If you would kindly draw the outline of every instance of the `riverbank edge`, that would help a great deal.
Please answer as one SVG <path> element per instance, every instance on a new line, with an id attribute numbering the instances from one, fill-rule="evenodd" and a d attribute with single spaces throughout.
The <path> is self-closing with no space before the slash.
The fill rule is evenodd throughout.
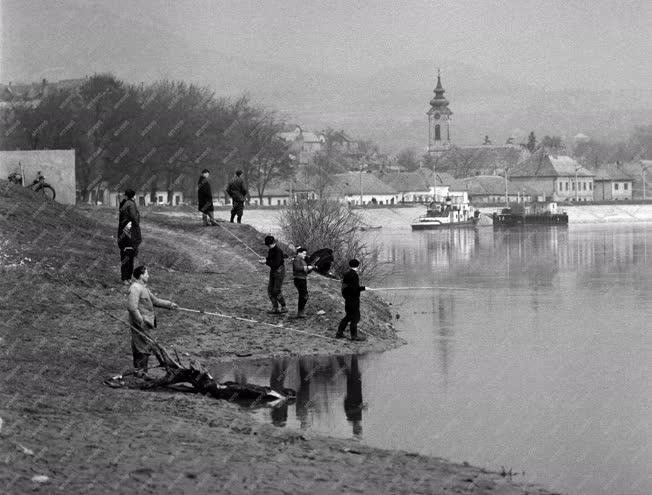
<path id="1" fill-rule="evenodd" d="M 39 492 L 94 493 L 214 493 L 216 486 L 223 493 L 435 493 L 444 491 L 499 494 L 550 493 L 542 489 L 519 484 L 496 472 L 428 456 L 368 447 L 354 440 L 343 440 L 259 423 L 243 408 L 227 402 L 176 393 L 152 393 L 103 387 L 101 380 L 129 363 L 128 339 L 119 324 L 108 325 L 106 317 L 42 277 L 44 271 L 53 272 L 72 289 L 89 297 L 107 311 L 115 313 L 124 307 L 125 290 L 117 284 L 112 218 L 107 220 L 94 211 L 89 229 L 78 229 L 83 222 L 67 208 L 53 206 L 51 212 L 29 197 L 15 197 L 8 202 L 0 201 L 0 226 L 7 236 L 9 249 L 2 251 L 15 260 L 3 269 L 0 286 L 16 305 L 4 311 L 1 343 L 6 358 L 0 365 L 5 380 L 2 395 L 0 442 L 0 482 L 11 493 Z M 250 359 L 283 355 L 315 354 L 336 355 L 362 351 L 358 344 L 330 340 L 308 352 L 284 331 L 263 335 L 255 325 L 241 326 L 222 321 L 217 328 L 206 315 L 190 322 L 176 313 L 161 311 L 159 340 L 190 352 L 207 347 L 222 349 L 220 354 L 205 359 L 231 360 L 236 353 L 273 342 L 275 351 L 254 353 Z M 223 250 L 210 256 L 217 267 L 243 248 L 230 242 L 227 235 L 207 238 L 204 228 L 192 226 L 159 242 L 157 254 L 150 259 L 157 295 L 173 298 L 186 305 L 206 303 L 196 293 L 203 283 L 212 283 L 213 273 L 190 275 L 197 266 L 205 266 L 203 248 L 218 243 Z M 341 308 L 341 297 L 330 285 L 315 293 L 309 304 Z M 236 266 L 257 268 L 251 272 L 235 273 L 229 282 L 260 282 L 261 268 L 240 256 Z M 266 298 L 258 292 L 239 296 L 243 304 L 257 307 Z M 339 316 L 320 322 L 320 328 L 328 333 Z M 46 482 L 31 481 L 34 474 L 48 477 Z M 143 229 L 145 235 L 154 234 L 158 226 Z M 31 311 L 21 311 L 27 301 Z M 370 297 L 363 304 L 381 300 Z M 238 335 L 237 342 L 223 345 Z M 387 336 L 395 331 L 386 325 Z M 316 327 L 317 320 L 305 323 Z"/>

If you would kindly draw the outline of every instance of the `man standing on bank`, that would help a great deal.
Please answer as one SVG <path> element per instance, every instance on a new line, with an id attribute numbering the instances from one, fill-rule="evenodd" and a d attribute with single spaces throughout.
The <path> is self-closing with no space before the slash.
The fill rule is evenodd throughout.
<path id="1" fill-rule="evenodd" d="M 128 188 L 125 192 L 125 197 L 121 202 L 119 207 L 118 246 L 120 251 L 121 265 L 121 280 L 124 285 L 128 285 L 131 283 L 132 273 L 134 269 L 134 261 L 138 254 L 138 248 L 142 240 L 140 226 L 140 216 L 134 198 L 136 192 Z"/>
<path id="2" fill-rule="evenodd" d="M 135 268 L 133 274 L 135 281 L 130 288 L 127 305 L 129 314 L 129 321 L 131 326 L 133 362 L 135 368 L 138 372 L 147 373 L 148 369 L 148 361 L 151 354 L 155 355 L 160 365 L 164 364 L 163 358 L 159 354 L 155 347 L 151 346 L 152 340 L 149 330 L 157 327 L 156 316 L 154 310 L 155 306 L 171 309 L 177 309 L 178 305 L 170 301 L 158 298 L 151 293 L 147 286 L 149 278 L 149 273 L 146 267 L 141 265 Z"/>
<path id="3" fill-rule="evenodd" d="M 214 210 L 212 192 L 210 184 L 208 180 L 210 173 L 208 169 L 203 169 L 198 181 L 198 188 L 197 192 L 198 196 L 198 209 L 202 214 L 202 218 L 204 226 L 213 225 L 217 225 L 214 219 L 213 212 Z"/>
<path id="4" fill-rule="evenodd" d="M 367 288 L 359 284 L 359 278 L 358 271 L 360 263 L 356 258 L 349 261 L 349 270 L 345 272 L 342 278 L 342 295 L 345 301 L 345 317 L 340 321 L 335 338 L 343 338 L 346 327 L 350 323 L 351 340 L 356 341 L 364 341 L 366 338 L 357 334 L 357 325 L 360 319 L 360 292 Z"/>
<path id="5" fill-rule="evenodd" d="M 286 302 L 282 294 L 282 286 L 285 274 L 284 258 L 286 257 L 281 249 L 277 246 L 274 236 L 265 236 L 264 243 L 269 249 L 267 257 L 258 259 L 260 263 L 268 265 L 270 269 L 268 288 L 268 296 L 272 304 L 272 309 L 267 313 L 280 315 L 287 312 Z"/>
<path id="6" fill-rule="evenodd" d="M 230 223 L 233 223 L 237 214 L 237 222 L 240 223 L 243 215 L 244 205 L 245 200 L 248 193 L 248 190 L 245 185 L 244 181 L 241 177 L 243 172 L 241 170 L 237 170 L 233 179 L 229 183 L 226 190 L 227 194 L 231 197 L 233 205 L 231 211 Z"/>
<path id="7" fill-rule="evenodd" d="M 299 246 L 296 250 L 296 256 L 293 262 L 293 272 L 294 284 L 298 292 L 298 309 L 296 317 L 299 318 L 305 318 L 305 314 L 304 310 L 308 299 L 307 280 L 307 274 L 311 272 L 315 267 L 311 265 L 308 265 L 306 261 L 307 251 L 305 248 Z"/>

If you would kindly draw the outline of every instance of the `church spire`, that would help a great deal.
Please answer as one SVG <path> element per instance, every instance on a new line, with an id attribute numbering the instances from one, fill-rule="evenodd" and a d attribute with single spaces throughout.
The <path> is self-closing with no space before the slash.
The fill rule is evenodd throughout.
<path id="1" fill-rule="evenodd" d="M 434 108 L 443 109 L 447 107 L 449 103 L 447 99 L 444 96 L 445 91 L 442 85 L 441 80 L 441 76 L 439 68 L 437 70 L 437 82 L 436 86 L 434 90 L 435 95 L 433 99 L 430 101 L 430 105 Z"/>

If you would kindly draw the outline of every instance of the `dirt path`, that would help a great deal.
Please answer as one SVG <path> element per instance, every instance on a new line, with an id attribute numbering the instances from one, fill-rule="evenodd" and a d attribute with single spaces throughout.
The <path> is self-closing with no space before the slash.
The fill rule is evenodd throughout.
<path id="1" fill-rule="evenodd" d="M 232 403 L 179 393 L 112 389 L 101 384 L 103 379 L 130 367 L 131 360 L 128 334 L 124 327 L 104 314 L 124 314 L 125 290 L 119 283 L 112 211 L 94 210 L 83 215 L 52 204 L 45 209 L 32 196 L 0 184 L 0 228 L 7 257 L 0 268 L 0 420 L 0 486 L 3 493 L 127 494 L 136 493 L 289 493 L 443 493 L 504 494 L 547 493 L 538 489 L 519 486 L 495 473 L 434 458 L 365 447 L 356 442 L 326 438 L 256 423 L 247 411 Z M 222 230 L 152 219 L 144 214 L 145 238 L 141 259 L 152 268 L 152 290 L 185 306 L 211 309 L 268 322 L 279 322 L 266 313 L 265 270 Z M 349 353 L 390 347 L 401 343 L 390 324 L 390 314 L 378 299 L 366 298 L 363 313 L 369 316 L 362 328 L 378 334 L 364 345 L 298 334 L 285 329 L 167 311 L 159 312 L 158 340 L 200 357 L 209 369 L 213 360 L 237 359 L 236 354 L 248 352 L 254 356 Z M 283 324 L 327 336 L 341 313 L 341 301 L 332 282 L 312 278 L 308 320 L 297 322 L 284 317 Z M 255 249 L 260 235 L 242 225 L 242 238 Z M 94 303 L 92 308 L 73 294 L 81 293 Z M 293 287 L 288 283 L 285 290 L 294 304 Z M 314 314 L 320 308 L 327 312 L 322 316 Z"/>

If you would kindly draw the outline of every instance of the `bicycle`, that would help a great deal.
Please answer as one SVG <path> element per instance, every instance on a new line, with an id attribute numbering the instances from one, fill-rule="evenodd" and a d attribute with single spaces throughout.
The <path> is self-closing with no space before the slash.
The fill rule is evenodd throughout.
<path id="1" fill-rule="evenodd" d="M 45 182 L 45 178 L 39 171 L 37 177 L 30 185 L 24 187 L 29 187 L 36 193 L 43 196 L 48 199 L 54 200 L 56 196 L 56 192 L 54 188 L 49 184 Z M 12 172 L 8 177 L 9 181 L 16 184 L 23 185 L 23 179 L 22 175 L 18 172 Z"/>

